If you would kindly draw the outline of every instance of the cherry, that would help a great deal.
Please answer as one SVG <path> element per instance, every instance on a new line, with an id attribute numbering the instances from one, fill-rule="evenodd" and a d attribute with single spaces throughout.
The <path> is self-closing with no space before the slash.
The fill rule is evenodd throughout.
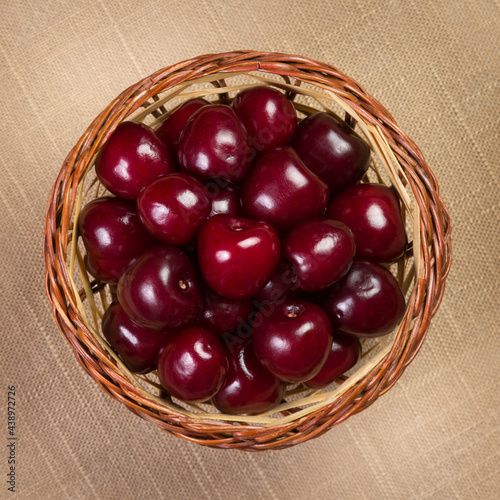
<path id="1" fill-rule="evenodd" d="M 397 281 L 389 271 L 381 265 L 361 260 L 355 260 L 347 275 L 341 280 L 333 285 L 322 302 L 323 307 L 330 319 L 333 327 L 343 332 L 361 337 L 376 337 L 388 334 L 396 327 L 403 317 L 405 312 L 405 300 Z"/>
<path id="2" fill-rule="evenodd" d="M 91 253 L 85 255 L 84 260 L 85 266 L 87 270 L 92 276 L 101 281 L 111 284 L 116 284 L 123 273 L 129 266 L 134 263 L 137 257 L 126 257 L 122 259 L 116 259 L 112 260 L 95 258 Z"/>
<path id="3" fill-rule="evenodd" d="M 273 88 L 260 86 L 244 89 L 235 96 L 232 106 L 236 114 L 247 130 L 251 146 L 258 151 L 272 147 L 287 144 L 292 138 L 297 128 L 297 114 L 291 101 L 281 92 Z"/>
<path id="4" fill-rule="evenodd" d="M 253 155 L 248 143 L 248 137 L 246 131 L 230 107 L 225 105 L 210 105 L 200 109 L 193 114 L 185 127 L 178 144 L 178 158 L 181 169 L 201 180 L 205 180 L 215 176 L 235 182 L 240 182 L 245 176 L 250 167 Z"/>
<path id="5" fill-rule="evenodd" d="M 165 143 L 171 154 L 175 158 L 177 158 L 177 146 L 182 132 L 190 117 L 199 109 L 211 103 L 201 98 L 194 98 L 186 101 L 179 106 L 164 120 L 162 124 L 157 127 L 155 131 L 158 137 Z"/>
<path id="6" fill-rule="evenodd" d="M 304 382 L 314 377 L 320 370 L 326 359 L 331 348 L 332 338 L 332 329 L 326 313 L 317 305 L 309 302 L 298 300 L 292 300 L 275 306 L 271 312 L 265 315 L 260 311 L 256 314 L 253 324 L 253 339 L 255 352 L 260 362 L 278 379 L 286 382 L 297 383 Z"/>
<path id="7" fill-rule="evenodd" d="M 316 389 L 325 387 L 349 370 L 357 363 L 361 355 L 361 344 L 359 339 L 333 331 L 333 340 L 331 349 L 326 361 L 317 375 L 304 383 L 308 387 Z"/>
<path id="8" fill-rule="evenodd" d="M 199 402 L 207 400 L 214 396 L 222 385 L 227 368 L 227 360 L 223 347 L 215 335 L 210 331 L 198 326 L 193 326 L 173 334 L 167 341 L 158 362 L 158 375 L 161 383 L 166 390 L 175 397 L 186 401 Z"/>
<path id="9" fill-rule="evenodd" d="M 195 322 L 201 310 L 201 298 L 198 279 L 195 269 L 189 258 L 181 249 L 165 245 L 159 245 L 146 250 L 124 273 L 119 280 L 117 291 L 119 301 L 127 314 L 137 323 L 148 328 L 159 330 L 174 329 L 182 328 Z"/>
<path id="10" fill-rule="evenodd" d="M 102 330 L 105 337 L 113 349 L 120 357 L 125 365 L 131 372 L 138 373 L 147 373 L 156 369 L 159 353 L 161 349 L 165 344 L 170 335 L 170 332 L 160 332 L 143 327 L 133 322 L 127 315 L 116 299 L 106 310 L 102 319 Z"/>
<path id="11" fill-rule="evenodd" d="M 277 379 L 257 360 L 251 341 L 240 341 L 230 349 L 225 350 L 228 360 L 228 369 L 222 387 L 212 399 L 213 405 L 225 414 L 252 414 L 265 412 L 270 410 L 280 403 L 285 393 L 286 385 Z"/>
<path id="12" fill-rule="evenodd" d="M 187 244 L 194 236 L 198 228 L 210 213 L 211 205 L 201 182 L 184 173 L 174 173 L 157 179 L 142 192 L 137 201 L 138 212 L 145 226 L 154 237 L 164 243 L 178 246 Z"/>
<path id="13" fill-rule="evenodd" d="M 287 146 L 279 146 L 265 151 L 256 159 L 252 168 L 242 185 L 241 192 L 241 200 L 244 213 L 251 218 L 267 222 L 273 226 L 278 232 L 283 232 L 302 220 L 322 215 L 326 207 L 328 199 L 328 187 L 304 165 L 293 149 Z"/>
<path id="14" fill-rule="evenodd" d="M 262 289 L 255 295 L 255 299 L 261 304 L 268 303 L 278 303 L 283 302 L 286 300 L 296 298 L 300 292 L 298 285 L 298 278 L 292 264 L 285 260 L 280 260 L 277 266 Z"/>
<path id="15" fill-rule="evenodd" d="M 227 214 L 237 216 L 243 216 L 242 212 L 238 187 L 228 181 L 220 179 L 211 179 L 205 183 L 205 192 L 211 202 L 211 209 L 209 217 L 220 214 Z"/>
<path id="16" fill-rule="evenodd" d="M 393 262 L 402 256 L 406 248 L 407 238 L 398 199 L 391 189 L 380 184 L 361 184 L 350 188 L 333 199 L 326 212 L 327 217 L 340 221 L 347 225 L 353 233 L 358 257 L 378 262 Z"/>
<path id="17" fill-rule="evenodd" d="M 216 215 L 206 221 L 200 230 L 198 237 L 198 258 L 201 271 L 206 282 L 212 290 L 229 299 L 237 300 L 252 297 L 264 286 L 279 261 L 280 249 L 279 237 L 274 229 L 268 223 L 227 215 Z"/>
<path id="18" fill-rule="evenodd" d="M 343 223 L 320 217 L 301 222 L 288 232 L 282 243 L 284 257 L 293 263 L 299 280 L 299 288 L 308 291 L 318 291 L 326 288 L 346 274 L 350 267 L 354 258 L 356 249 L 351 231 Z"/>
<path id="19" fill-rule="evenodd" d="M 136 199 L 142 190 L 154 180 L 160 176 L 174 172 L 176 168 L 175 160 L 171 157 L 167 148 L 151 128 L 143 124 L 127 121 L 119 124 L 101 149 L 97 158 L 95 166 L 97 175 L 102 184 L 112 193 L 120 197 L 128 199 Z"/>
<path id="20" fill-rule="evenodd" d="M 330 194 L 333 196 L 337 194 L 360 181 L 368 169 L 370 162 L 370 150 L 368 145 L 345 127 L 341 126 L 334 117 L 325 112 L 318 112 L 302 120 L 293 139 L 290 144 L 297 152 L 299 156 L 308 168 L 326 182 L 330 189 Z"/>
<path id="21" fill-rule="evenodd" d="M 94 258 L 109 260 L 115 259 L 119 260 L 136 256 L 154 243 L 154 239 L 143 226 L 137 213 L 135 202 L 107 196 L 96 199 L 87 204 L 81 211 L 78 220 L 80 233 L 87 250 Z"/>
<path id="22" fill-rule="evenodd" d="M 240 324 L 247 321 L 253 310 L 253 305 L 250 299 L 231 300 L 213 292 L 208 287 L 204 287 L 202 295 L 202 311 L 198 323 L 219 336 L 229 333 L 237 329 Z"/>

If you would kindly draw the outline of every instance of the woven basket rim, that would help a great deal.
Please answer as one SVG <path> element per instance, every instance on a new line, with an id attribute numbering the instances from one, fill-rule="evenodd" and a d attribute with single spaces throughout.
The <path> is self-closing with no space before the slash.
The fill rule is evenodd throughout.
<path id="1" fill-rule="evenodd" d="M 448 212 L 440 196 L 437 181 L 418 148 L 399 128 L 387 110 L 363 90 L 361 86 L 332 66 L 303 57 L 269 52 L 238 51 L 220 54 L 208 54 L 164 68 L 126 89 L 99 114 L 66 158 L 49 197 L 44 242 L 44 254 L 46 266 L 46 289 L 57 325 L 72 347 L 79 362 L 104 390 L 123 403 L 133 412 L 173 434 L 198 443 L 221 448 L 233 448 L 251 451 L 285 448 L 319 436 L 335 425 L 364 409 L 393 386 L 416 355 L 425 338 L 430 321 L 440 304 L 451 263 L 451 224 Z M 140 395 L 132 382 L 122 373 L 112 368 L 108 354 L 92 335 L 81 313 L 82 291 L 77 290 L 70 275 L 72 267 L 82 256 L 75 256 L 75 244 L 71 244 L 72 215 L 82 202 L 83 181 L 100 147 L 118 124 L 125 119 L 140 119 L 164 109 L 165 100 L 157 95 L 202 80 L 213 81 L 222 99 L 228 91 L 223 76 L 231 77 L 252 72 L 260 75 L 279 75 L 284 81 L 277 86 L 290 93 L 302 83 L 319 88 L 348 111 L 347 119 L 354 124 L 380 131 L 380 149 L 391 152 L 401 171 L 393 172 L 392 182 L 409 185 L 416 202 L 419 229 L 415 232 L 414 247 L 419 249 L 415 284 L 405 317 L 396 336 L 404 341 L 394 343 L 391 349 L 359 380 L 334 399 L 318 404 L 315 410 L 292 413 L 278 424 L 252 423 L 252 419 L 229 418 L 222 422 L 206 418 L 194 418 Z M 82 295 L 88 298 L 98 291 L 94 283 L 94 290 L 87 289 Z M 71 264 L 66 264 L 70 253 Z"/>

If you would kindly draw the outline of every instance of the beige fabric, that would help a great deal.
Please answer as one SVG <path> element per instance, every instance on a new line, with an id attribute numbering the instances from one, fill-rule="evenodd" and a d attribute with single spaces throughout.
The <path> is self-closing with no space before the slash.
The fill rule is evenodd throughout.
<path id="1" fill-rule="evenodd" d="M 62 498 L 132 499 L 139 498 L 412 499 L 494 499 L 500 496 L 499 325 L 499 216 L 500 6 L 496 0 L 433 1 L 397 0 L 314 1 L 130 0 L 47 0 L 27 1 L 3 0 L 0 4 L 0 243 L 1 385 L 4 392 L 0 425 L 5 443 L 7 385 L 17 386 L 17 497 L 29 499 Z M 396 386 L 370 408 L 318 439 L 285 451 L 254 454 L 206 449 L 166 434 L 132 414 L 101 391 L 94 381 L 81 369 L 53 321 L 44 290 L 42 242 L 46 198 L 64 158 L 95 115 L 124 88 L 163 66 L 203 53 L 227 51 L 241 47 L 301 54 L 333 64 L 360 82 L 392 112 L 402 128 L 420 146 L 438 178 L 453 218 L 454 262 L 444 301 L 421 352 Z M 10 498 L 5 480 L 8 453 L 0 452 L 0 498 Z"/>

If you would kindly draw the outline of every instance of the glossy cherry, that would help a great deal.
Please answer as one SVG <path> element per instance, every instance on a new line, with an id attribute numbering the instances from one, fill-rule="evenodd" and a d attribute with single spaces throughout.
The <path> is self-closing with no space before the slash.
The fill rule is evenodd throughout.
<path id="1" fill-rule="evenodd" d="M 195 112 L 189 120 L 181 136 L 178 146 L 178 158 L 181 169 L 199 179 L 204 180 L 214 177 L 223 178 L 235 182 L 240 182 L 248 172 L 253 157 L 253 153 L 248 144 L 247 132 L 230 107 L 225 105 L 210 105 L 202 108 Z"/>
<path id="2" fill-rule="evenodd" d="M 272 147 L 287 144 L 292 138 L 297 128 L 297 114 L 291 101 L 281 92 L 270 87 L 261 86 L 244 89 L 235 96 L 232 106 L 236 114 L 247 130 L 251 146 L 259 151 Z"/>
<path id="3" fill-rule="evenodd" d="M 226 349 L 228 361 L 228 369 L 222 387 L 212 399 L 213 405 L 225 414 L 252 414 L 265 412 L 270 410 L 280 403 L 285 393 L 286 384 L 278 380 L 260 363 L 255 354 L 252 343 L 248 341 L 241 341 Z"/>
<path id="4" fill-rule="evenodd" d="M 270 303 L 280 303 L 290 299 L 296 298 L 300 292 L 298 282 L 298 277 L 291 263 L 283 259 L 279 261 L 277 266 L 262 289 L 255 295 L 255 299 L 261 304 Z"/>
<path id="5" fill-rule="evenodd" d="M 144 225 L 157 240 L 167 244 L 179 246 L 187 244 L 193 237 L 201 224 L 209 215 L 211 208 L 211 203 L 205 193 L 204 184 L 187 174 L 180 172 L 161 177 L 149 185 L 140 195 L 137 201 L 138 213 Z"/>
<path id="6" fill-rule="evenodd" d="M 220 214 L 227 214 L 235 216 L 243 216 L 238 188 L 231 182 L 220 179 L 211 179 L 205 183 L 205 192 L 211 202 L 211 209 L 209 217 Z"/>
<path id="7" fill-rule="evenodd" d="M 170 154 L 166 146 L 149 126 L 128 121 L 120 123 L 103 146 L 97 158 L 95 166 L 97 175 L 102 184 L 112 193 L 120 197 L 128 199 L 136 199 L 143 189 L 159 176 L 171 173 L 177 169 L 175 160 Z"/>
<path id="8" fill-rule="evenodd" d="M 262 152 L 255 161 L 241 188 L 241 199 L 243 210 L 247 217 L 267 222 L 273 226 L 278 232 L 283 232 L 302 220 L 322 215 L 327 205 L 329 191 L 327 185 L 309 170 L 302 162 L 293 149 L 287 146 L 279 146 Z"/>
<path id="9" fill-rule="evenodd" d="M 253 297 L 265 284 L 278 263 L 280 254 L 280 245 L 279 238 L 275 230 L 268 223 L 227 215 L 216 215 L 205 222 L 199 231 L 197 248 L 200 268 L 206 282 L 212 290 L 227 298 L 236 300 Z"/>
<path id="10" fill-rule="evenodd" d="M 361 184 L 350 188 L 333 199 L 326 212 L 327 217 L 340 221 L 347 225 L 353 233 L 356 245 L 357 257 L 379 262 L 391 262 L 402 256 L 406 248 L 407 238 L 398 199 L 391 189 L 381 184 Z"/>
<path id="11" fill-rule="evenodd" d="M 102 330 L 105 337 L 113 349 L 120 357 L 129 370 L 135 373 L 147 373 L 156 369 L 160 351 L 165 344 L 170 335 L 170 332 L 161 332 L 143 327 L 133 322 L 127 315 L 116 299 L 106 310 L 102 319 Z"/>
<path id="12" fill-rule="evenodd" d="M 177 158 L 177 146 L 182 132 L 190 117 L 199 109 L 211 103 L 201 98 L 194 98 L 186 101 L 175 109 L 165 120 L 162 124 L 155 129 L 157 136 L 165 143 L 171 154 L 175 158 Z"/>
<path id="13" fill-rule="evenodd" d="M 145 251 L 124 273 L 118 283 L 117 293 L 120 303 L 126 312 L 136 323 L 149 328 L 161 330 L 182 328 L 194 323 L 198 317 L 201 310 L 201 298 L 198 277 L 193 265 L 187 255 L 180 248 L 163 245 L 158 245 Z"/>
<path id="14" fill-rule="evenodd" d="M 253 309 L 253 305 L 251 299 L 244 299 L 234 300 L 228 299 L 212 291 L 208 287 L 204 287 L 202 291 L 202 311 L 198 323 L 219 336 L 229 333 L 237 329 L 240 324 L 247 321 Z"/>
<path id="15" fill-rule="evenodd" d="M 333 330 L 333 340 L 331 350 L 325 362 L 317 375 L 305 383 L 306 386 L 315 389 L 322 388 L 330 384 L 340 376 L 352 368 L 358 361 L 361 355 L 361 344 L 358 338 L 352 336 L 344 335 Z"/>
<path id="16" fill-rule="evenodd" d="M 154 243 L 154 239 L 143 226 L 137 213 L 136 204 L 130 201 L 107 196 L 96 199 L 87 204 L 81 211 L 78 220 L 80 233 L 87 250 L 94 257 L 98 259 L 123 259 L 136 256 Z"/>
<path id="17" fill-rule="evenodd" d="M 331 349 L 332 337 L 332 329 L 326 313 L 317 305 L 309 302 L 298 300 L 292 300 L 275 306 L 271 312 L 264 314 L 260 311 L 256 314 L 253 324 L 253 339 L 255 352 L 260 362 L 278 379 L 286 382 L 297 383 L 304 382 L 317 375 L 324 363 Z"/>
<path id="18" fill-rule="evenodd" d="M 216 394 L 222 385 L 227 369 L 227 361 L 223 346 L 213 333 L 201 327 L 193 326 L 173 334 L 168 340 L 158 361 L 158 375 L 161 383 L 166 390 L 175 397 L 186 401 L 199 402 L 207 400 Z"/>
<path id="19" fill-rule="evenodd" d="M 328 184 L 331 196 L 335 195 L 360 181 L 370 165 L 370 150 L 367 144 L 355 135 L 345 126 L 341 126 L 334 117 L 325 112 L 318 112 L 302 120 L 293 139 L 290 144 L 296 151 L 306 166 Z"/>
<path id="20" fill-rule="evenodd" d="M 323 300 L 322 305 L 331 320 L 332 326 L 342 332 L 355 335 L 359 337 L 376 337 L 388 334 L 396 327 L 403 317 L 405 312 L 405 300 L 397 281 L 389 271 L 381 265 L 361 260 L 355 260 L 351 268 L 345 277 L 334 285 Z"/>
<path id="21" fill-rule="evenodd" d="M 101 281 L 111 284 L 116 284 L 123 273 L 138 257 L 128 257 L 121 259 L 100 259 L 95 257 L 90 253 L 85 255 L 84 260 L 85 266 L 87 270 L 92 276 Z"/>
<path id="22" fill-rule="evenodd" d="M 344 276 L 349 269 L 355 256 L 356 248 L 352 234 L 348 227 L 340 222 L 320 217 L 301 222 L 288 232 L 282 242 L 283 250 L 283 256 L 293 264 L 299 280 L 299 286 L 302 290 L 311 291 L 323 290 Z"/>

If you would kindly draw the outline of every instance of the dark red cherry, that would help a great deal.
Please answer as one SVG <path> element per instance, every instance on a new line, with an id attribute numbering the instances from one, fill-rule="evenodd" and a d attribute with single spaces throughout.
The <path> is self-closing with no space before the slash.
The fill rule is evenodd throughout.
<path id="1" fill-rule="evenodd" d="M 293 264 L 299 280 L 299 286 L 302 290 L 311 291 L 318 291 L 326 288 L 346 274 L 350 267 L 354 258 L 356 249 L 352 234 L 348 227 L 340 222 L 320 217 L 301 222 L 288 232 L 282 242 L 283 250 L 283 256 Z"/>
<path id="2" fill-rule="evenodd" d="M 359 337 L 376 337 L 388 334 L 398 325 L 405 313 L 405 300 L 397 281 L 389 271 L 381 265 L 365 261 L 355 260 L 351 268 L 345 277 L 334 285 L 323 300 L 322 305 L 332 322 L 332 326 L 342 332 L 355 335 Z"/>
<path id="3" fill-rule="evenodd" d="M 247 175 L 253 156 L 248 144 L 248 137 L 246 131 L 230 107 L 225 105 L 211 105 L 200 109 L 194 113 L 188 122 L 181 136 L 178 146 L 178 158 L 181 169 L 201 180 L 217 177 L 226 179 L 235 182 L 240 182 Z"/>
<path id="4" fill-rule="evenodd" d="M 138 212 L 142 221 L 151 234 L 158 240 L 167 244 L 179 246 L 184 245 L 191 241 L 202 222 L 206 219 L 211 209 L 210 199 L 206 196 L 203 183 L 184 173 L 174 173 L 157 179 L 142 192 L 137 201 Z"/>
<path id="5" fill-rule="evenodd" d="M 317 375 L 305 383 L 306 386 L 315 389 L 322 388 L 330 384 L 340 376 L 352 368 L 358 361 L 361 355 L 361 342 L 355 337 L 344 335 L 333 330 L 333 340 L 331 349 L 326 361 Z"/>
<path id="6" fill-rule="evenodd" d="M 92 276 L 101 281 L 111 284 L 116 284 L 123 273 L 138 257 L 128 257 L 121 259 L 115 259 L 111 260 L 103 259 L 99 259 L 90 254 L 86 254 L 84 258 L 85 267 Z"/>
<path id="7" fill-rule="evenodd" d="M 227 215 L 216 215 L 205 222 L 198 235 L 198 258 L 201 271 L 206 282 L 212 290 L 230 299 L 236 300 L 253 297 L 265 284 L 278 263 L 280 254 L 280 245 L 279 238 L 275 230 L 268 223 Z"/>
<path id="8" fill-rule="evenodd" d="M 328 208 L 326 214 L 329 218 L 341 221 L 349 227 L 353 233 L 356 245 L 356 252 L 358 257 L 378 262 L 391 262 L 401 257 L 406 249 L 407 238 L 398 200 L 390 188 L 379 184 L 361 184 L 350 188 L 333 199 Z"/>
<path id="9" fill-rule="evenodd" d="M 228 181 L 221 179 L 211 179 L 205 183 L 205 192 L 211 202 L 211 209 L 209 217 L 220 214 L 227 214 L 235 216 L 243 216 L 242 212 L 238 187 Z"/>
<path id="10" fill-rule="evenodd" d="M 162 124 L 157 127 L 155 131 L 157 135 L 166 145 L 174 158 L 177 158 L 177 146 L 182 132 L 189 118 L 199 109 L 211 103 L 201 98 L 194 98 L 186 101 L 175 109 L 165 120 Z"/>
<path id="11" fill-rule="evenodd" d="M 128 199 L 136 199 L 142 190 L 159 176 L 171 173 L 176 170 L 175 160 L 171 156 L 166 146 L 159 138 L 151 128 L 143 124 L 128 121 L 120 123 L 103 146 L 97 158 L 95 166 L 97 175 L 102 184 L 112 193 L 120 197 Z"/>
<path id="12" fill-rule="evenodd" d="M 326 207 L 328 199 L 328 188 L 324 182 L 307 169 L 294 151 L 289 146 L 279 146 L 265 151 L 257 157 L 250 172 L 242 185 L 241 192 L 242 211 L 250 218 L 267 222 L 273 226 L 278 232 L 282 232 L 290 228 L 301 220 L 322 215 Z"/>
<path id="13" fill-rule="evenodd" d="M 293 139 L 290 144 L 297 152 L 299 156 L 308 168 L 326 182 L 330 189 L 330 195 L 333 196 L 337 194 L 360 181 L 369 167 L 370 161 L 370 150 L 367 144 L 348 130 L 346 126 L 342 127 L 333 116 L 325 112 L 318 112 L 302 120 Z"/>
<path id="14" fill-rule="evenodd" d="M 253 309 L 253 305 L 250 299 L 231 300 L 213 292 L 207 286 L 202 291 L 202 311 L 198 323 L 219 336 L 229 333 L 237 329 L 240 324 L 247 321 Z"/>
<path id="15" fill-rule="evenodd" d="M 207 400 L 214 396 L 222 385 L 227 368 L 227 359 L 222 345 L 213 333 L 201 327 L 193 326 L 173 334 L 168 340 L 158 362 L 158 375 L 161 383 L 166 390 L 175 397 L 186 401 L 199 402 Z"/>
<path id="16" fill-rule="evenodd" d="M 179 248 L 163 245 L 159 245 L 146 250 L 124 273 L 119 281 L 117 291 L 119 300 L 126 313 L 137 323 L 143 326 L 157 330 L 176 329 L 185 327 L 195 322 L 201 310 L 201 298 L 198 277 L 189 257 Z"/>
<path id="17" fill-rule="evenodd" d="M 154 243 L 154 239 L 143 226 L 137 213 L 136 206 L 134 202 L 112 197 L 101 197 L 90 202 L 81 210 L 78 221 L 80 233 L 87 250 L 94 258 L 107 260 L 116 259 L 123 259 L 136 256 Z"/>
<path id="18" fill-rule="evenodd" d="M 113 349 L 119 356 L 129 370 L 135 373 L 147 373 L 156 369 L 160 350 L 162 349 L 170 335 L 170 332 L 161 332 L 143 327 L 135 323 L 128 317 L 118 301 L 114 301 L 106 310 L 102 319 L 102 330 L 105 337 Z"/>
<path id="19" fill-rule="evenodd" d="M 297 128 L 297 114 L 291 101 L 281 92 L 273 88 L 260 86 L 244 89 L 235 96 L 232 106 L 236 114 L 247 130 L 251 146 L 258 151 L 272 147 L 287 144 L 292 138 Z"/>
<path id="20" fill-rule="evenodd" d="M 279 381 L 257 360 L 251 341 L 237 342 L 237 344 L 226 350 L 228 361 L 228 369 L 222 387 L 212 399 L 214 406 L 222 412 L 228 414 L 252 414 L 265 412 L 270 410 L 280 403 L 283 398 L 286 386 L 283 382 Z"/>
<path id="21" fill-rule="evenodd" d="M 286 382 L 297 383 L 304 382 L 317 375 L 324 363 L 331 349 L 332 337 L 332 329 L 326 313 L 317 305 L 306 301 L 292 300 L 275 306 L 271 313 L 264 314 L 260 311 L 256 314 L 253 324 L 253 339 L 255 352 L 260 362 L 278 379 Z"/>
<path id="22" fill-rule="evenodd" d="M 296 298 L 300 292 L 298 285 L 298 277 L 291 263 L 285 260 L 280 260 L 276 268 L 271 275 L 269 279 L 262 289 L 255 295 L 255 299 L 261 304 L 268 303 L 280 303 L 286 300 Z"/>

